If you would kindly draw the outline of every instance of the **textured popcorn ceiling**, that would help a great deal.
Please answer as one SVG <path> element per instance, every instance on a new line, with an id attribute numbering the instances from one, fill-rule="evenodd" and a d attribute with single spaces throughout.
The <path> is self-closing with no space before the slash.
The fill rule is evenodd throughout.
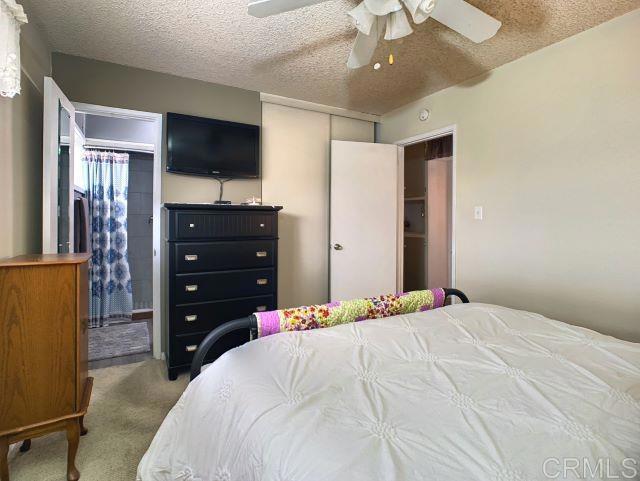
<path id="1" fill-rule="evenodd" d="M 415 33 L 398 42 L 381 42 L 374 59 L 383 61 L 391 47 L 397 62 L 376 72 L 370 66 L 352 72 L 346 68 L 346 61 L 356 32 L 345 15 L 357 0 L 330 0 L 325 3 L 265 19 L 255 19 L 246 13 L 246 0 L 22 0 L 25 9 L 43 30 L 56 51 L 208 81 L 372 113 L 385 113 L 420 97 L 477 76 L 510 61 L 639 7 L 640 0 L 469 0 L 475 5 L 503 22 L 503 27 L 493 39 L 478 46 L 431 19 L 415 28 Z"/>

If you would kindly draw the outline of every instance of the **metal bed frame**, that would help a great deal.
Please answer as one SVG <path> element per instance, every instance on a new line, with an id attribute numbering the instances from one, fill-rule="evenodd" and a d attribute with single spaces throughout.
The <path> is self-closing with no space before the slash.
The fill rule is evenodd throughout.
<path id="1" fill-rule="evenodd" d="M 252 333 L 256 333 L 258 327 L 256 317 L 253 315 L 226 322 L 210 332 L 198 346 L 191 365 L 190 376 L 191 381 L 197 377 L 200 373 L 206 356 L 209 351 L 221 337 L 231 332 L 242 329 L 249 329 Z M 462 291 L 451 288 L 444 288 L 445 299 L 450 296 L 456 296 L 464 303 L 469 303 L 469 299 Z"/>

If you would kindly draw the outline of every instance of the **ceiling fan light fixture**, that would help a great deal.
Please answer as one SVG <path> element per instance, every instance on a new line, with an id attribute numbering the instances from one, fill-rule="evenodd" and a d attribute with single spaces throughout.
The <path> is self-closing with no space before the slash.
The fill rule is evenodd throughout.
<path id="1" fill-rule="evenodd" d="M 369 11 L 363 1 L 355 8 L 348 12 L 348 14 L 353 20 L 355 27 L 361 32 L 366 35 L 368 35 L 371 33 L 371 29 L 373 25 L 376 20 L 376 16 Z"/>
<path id="2" fill-rule="evenodd" d="M 405 5 L 411 14 L 414 23 L 418 24 L 423 23 L 426 19 L 430 17 L 436 3 L 435 0 L 403 0 Z"/>
<path id="3" fill-rule="evenodd" d="M 419 7 L 425 14 L 430 15 L 433 11 L 436 5 L 436 0 L 422 0 Z"/>
<path id="4" fill-rule="evenodd" d="M 416 13 L 419 9 L 422 2 L 422 0 L 403 0 L 405 6 L 414 19 L 414 23 L 415 21 L 415 17 Z"/>
<path id="5" fill-rule="evenodd" d="M 364 0 L 363 2 L 368 10 L 373 14 L 379 16 L 384 16 L 389 14 L 393 12 L 402 11 L 402 5 L 399 0 Z"/>
<path id="6" fill-rule="evenodd" d="M 385 40 L 394 40 L 402 38 L 412 33 L 413 31 L 406 14 L 404 10 L 390 13 L 386 28 Z"/>

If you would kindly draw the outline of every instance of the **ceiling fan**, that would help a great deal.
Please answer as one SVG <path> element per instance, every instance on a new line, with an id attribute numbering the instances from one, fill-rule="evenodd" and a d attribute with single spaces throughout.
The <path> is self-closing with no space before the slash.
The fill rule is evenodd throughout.
<path id="1" fill-rule="evenodd" d="M 414 23 L 419 24 L 425 21 L 430 17 L 477 43 L 483 42 L 496 34 L 502 23 L 463 0 L 363 0 L 358 6 L 348 12 L 358 32 L 347 63 L 348 67 L 354 69 L 364 66 L 370 63 L 382 32 L 386 40 L 394 40 L 409 35 L 413 31 L 406 14 L 405 9 L 410 13 Z M 248 10 L 250 15 L 262 18 L 323 2 L 327 0 L 249 0 Z M 393 55 L 389 56 L 390 63 L 393 63 Z"/>

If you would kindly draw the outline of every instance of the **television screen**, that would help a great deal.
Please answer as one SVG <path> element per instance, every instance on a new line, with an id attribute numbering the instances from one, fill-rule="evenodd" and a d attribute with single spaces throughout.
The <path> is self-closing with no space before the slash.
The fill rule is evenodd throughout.
<path id="1" fill-rule="evenodd" d="M 167 113 L 167 147 L 168 151 L 167 166 L 167 171 L 186 174 L 203 175 L 222 178 L 257 178 L 259 174 L 259 126 L 190 116 L 172 113 Z"/>

